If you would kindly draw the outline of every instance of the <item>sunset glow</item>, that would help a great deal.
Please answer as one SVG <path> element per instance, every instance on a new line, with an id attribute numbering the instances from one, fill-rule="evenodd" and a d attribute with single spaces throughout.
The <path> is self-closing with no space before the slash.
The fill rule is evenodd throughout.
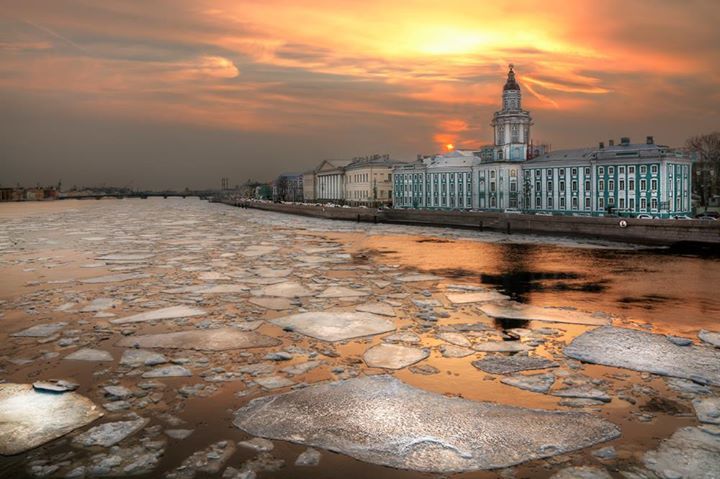
<path id="1" fill-rule="evenodd" d="M 472 146 L 492 142 L 489 120 L 499 104 L 501 87 L 508 63 L 514 63 L 523 95 L 523 106 L 535 114 L 534 137 L 558 147 L 583 145 L 622 135 L 640 137 L 651 133 L 665 143 L 678 144 L 690 135 L 717 125 L 720 119 L 720 83 L 716 2 L 699 0 L 690 7 L 675 1 L 605 2 L 547 0 L 481 3 L 465 0 L 439 3 L 420 0 L 404 2 L 249 1 L 199 0 L 132 2 L 113 0 L 89 4 L 78 0 L 30 0 L 0 7 L 0 87 L 3 93 L 3 124 L 12 123 L 29 135 L 34 116 L 105 121 L 104 131 L 114 131 L 113 122 L 144 122 L 147 128 L 183 127 L 192 135 L 212 131 L 243 135 L 243 144 L 203 140 L 240 159 L 242 149 L 273 163 L 291 156 L 300 164 L 280 167 L 301 170 L 324 156 L 351 156 L 381 151 L 401 158 L 448 149 L 452 145 Z M 251 162 L 251 175 L 263 176 L 263 162 Z M 69 158 L 78 152 L 64 151 Z"/>

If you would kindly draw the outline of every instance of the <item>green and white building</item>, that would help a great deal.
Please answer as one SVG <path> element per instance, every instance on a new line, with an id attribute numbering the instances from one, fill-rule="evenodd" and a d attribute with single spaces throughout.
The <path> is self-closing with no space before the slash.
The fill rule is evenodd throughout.
<path id="1" fill-rule="evenodd" d="M 691 214 L 691 184 L 692 162 L 684 153 L 655 143 L 653 137 L 647 137 L 645 143 L 633 144 L 629 138 L 622 138 L 617 145 L 611 140 L 607 146 L 600 142 L 597 147 L 549 152 L 533 147 L 529 140 L 532 122 L 529 113 L 521 108 L 521 94 L 511 65 L 503 92 L 503 108 L 493 116 L 494 143 L 474 151 L 458 150 L 393 167 L 393 206 L 397 208 L 412 208 L 503 211 L 516 210 L 528 213 L 593 216 L 615 215 L 634 216 L 643 213 L 662 218 Z"/>

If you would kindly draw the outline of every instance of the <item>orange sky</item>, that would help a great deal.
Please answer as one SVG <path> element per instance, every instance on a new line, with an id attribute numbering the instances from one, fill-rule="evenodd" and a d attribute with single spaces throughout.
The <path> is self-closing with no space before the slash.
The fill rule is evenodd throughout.
<path id="1" fill-rule="evenodd" d="M 209 182 L 226 175 L 238 183 L 249 177 L 269 179 L 281 171 L 306 170 L 325 157 L 347 157 L 386 152 L 400 159 L 411 159 L 418 153 L 433 153 L 449 142 L 460 148 L 491 142 L 490 116 L 498 107 L 508 62 L 515 64 L 525 107 L 534 115 L 534 140 L 551 143 L 556 148 L 582 146 L 617 137 L 654 135 L 659 142 L 678 146 L 690 135 L 718 128 L 720 116 L 720 33 L 720 7 L 714 0 L 580 1 L 340 1 L 234 1 L 0 0 L 0 120 L 13 126 L 0 137 L 10 166 L 0 182 L 49 181 L 62 174 L 82 182 L 140 182 L 137 168 L 145 167 L 147 184 Z M 194 165 L 201 161 L 208 165 L 199 176 Z"/>

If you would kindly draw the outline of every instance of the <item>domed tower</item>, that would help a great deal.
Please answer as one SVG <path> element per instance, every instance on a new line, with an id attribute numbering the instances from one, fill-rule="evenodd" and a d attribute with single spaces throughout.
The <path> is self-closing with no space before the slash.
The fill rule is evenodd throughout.
<path id="1" fill-rule="evenodd" d="M 530 128 L 532 121 L 529 112 L 521 109 L 521 94 L 520 87 L 515 78 L 514 66 L 510 63 L 507 79 L 503 89 L 502 100 L 502 109 L 495 113 L 491 124 L 494 128 L 495 160 L 523 161 L 527 159 L 530 136 Z"/>

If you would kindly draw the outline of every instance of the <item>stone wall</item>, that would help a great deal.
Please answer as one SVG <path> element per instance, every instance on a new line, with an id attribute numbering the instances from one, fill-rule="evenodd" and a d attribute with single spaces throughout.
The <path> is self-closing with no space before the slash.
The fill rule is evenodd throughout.
<path id="1" fill-rule="evenodd" d="M 368 222 L 406 224 L 449 227 L 502 232 L 510 234 L 517 233 L 543 234 L 559 236 L 570 236 L 602 239 L 644 244 L 667 245 L 682 243 L 699 243 L 711 245 L 720 245 L 720 221 L 654 220 L 645 220 L 629 218 L 595 217 L 543 216 L 489 212 L 433 211 L 425 210 L 397 209 L 378 210 L 369 208 L 344 208 L 250 202 L 246 205 L 252 208 L 331 219 Z"/>

